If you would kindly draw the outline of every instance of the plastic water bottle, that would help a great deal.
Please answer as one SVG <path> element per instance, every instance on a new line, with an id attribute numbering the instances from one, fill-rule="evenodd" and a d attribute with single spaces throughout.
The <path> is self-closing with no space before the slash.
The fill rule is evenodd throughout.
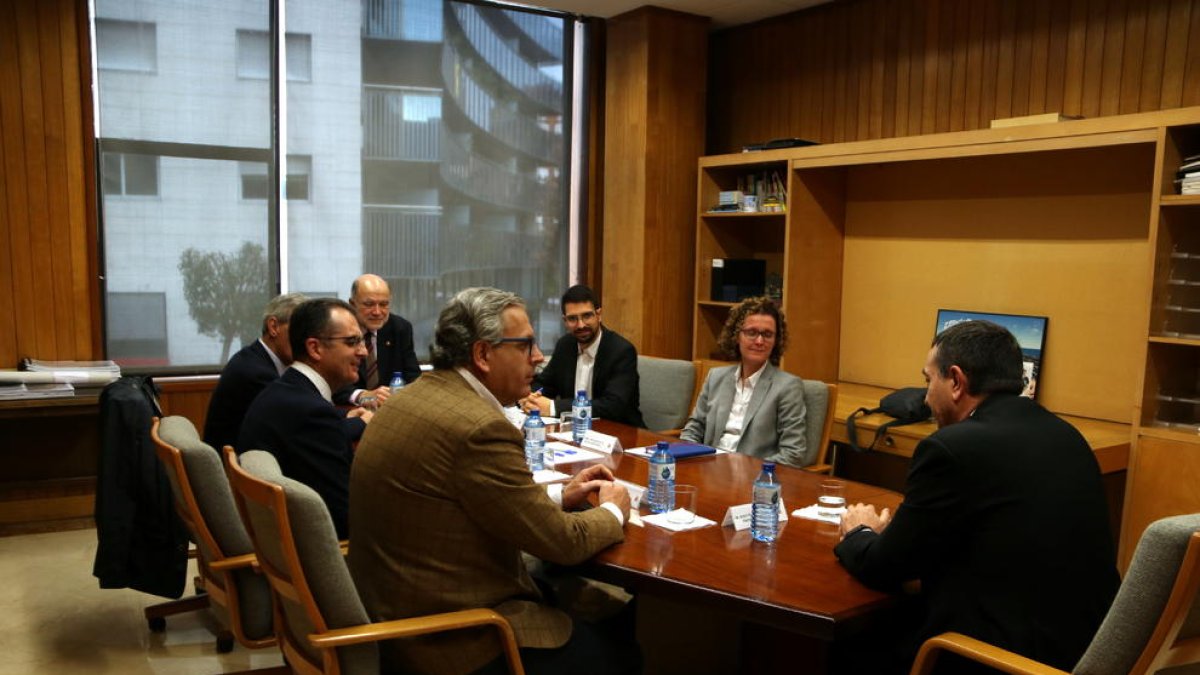
<path id="1" fill-rule="evenodd" d="M 754 540 L 767 543 L 774 543 L 778 537 L 779 521 L 780 486 L 775 473 L 775 462 L 763 462 L 762 471 L 755 480 L 753 485 L 751 534 Z"/>
<path id="2" fill-rule="evenodd" d="M 583 438 L 587 432 L 591 429 L 592 419 L 592 405 L 590 400 L 587 396 L 586 390 L 579 390 L 575 398 L 572 403 L 572 438 L 575 443 L 582 443 Z"/>
<path id="3" fill-rule="evenodd" d="M 650 459 L 648 487 L 648 495 L 651 513 L 663 513 L 671 511 L 674 505 L 675 461 L 674 457 L 669 451 L 669 444 L 665 441 L 659 441 Z"/>
<path id="4" fill-rule="evenodd" d="M 392 394 L 396 393 L 406 385 L 402 372 L 394 372 L 390 382 L 390 390 Z"/>
<path id="5" fill-rule="evenodd" d="M 541 418 L 540 411 L 535 409 L 529 412 L 524 423 L 525 447 L 525 453 L 527 464 L 532 472 L 544 469 L 545 436 L 546 437 L 545 425 Z"/>

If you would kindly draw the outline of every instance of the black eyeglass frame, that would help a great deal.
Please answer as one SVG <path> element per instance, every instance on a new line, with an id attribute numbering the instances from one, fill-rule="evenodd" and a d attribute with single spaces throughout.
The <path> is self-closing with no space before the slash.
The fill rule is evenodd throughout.
<path id="1" fill-rule="evenodd" d="M 348 335 L 346 336 L 316 336 L 317 339 L 325 341 L 340 341 L 348 347 L 353 348 L 357 347 L 365 342 L 365 337 L 362 335 Z"/>
<path id="2" fill-rule="evenodd" d="M 527 356 L 532 357 L 532 353 L 534 348 L 537 344 L 536 338 L 532 336 L 516 338 L 502 338 L 496 341 L 494 344 L 510 343 L 513 344 L 525 344 L 526 346 Z"/>

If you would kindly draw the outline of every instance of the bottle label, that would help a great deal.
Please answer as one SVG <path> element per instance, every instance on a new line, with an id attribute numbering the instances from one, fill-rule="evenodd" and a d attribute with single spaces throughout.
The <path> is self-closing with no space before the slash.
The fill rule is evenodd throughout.
<path id="1" fill-rule="evenodd" d="M 675 468 L 674 463 L 665 463 L 663 464 L 656 464 L 656 473 L 655 477 L 661 480 L 674 480 L 675 474 Z"/>

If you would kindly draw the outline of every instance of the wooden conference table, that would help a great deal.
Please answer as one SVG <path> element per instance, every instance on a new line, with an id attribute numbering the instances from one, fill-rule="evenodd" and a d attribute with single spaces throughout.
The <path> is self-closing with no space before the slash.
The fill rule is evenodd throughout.
<path id="1" fill-rule="evenodd" d="M 698 485 L 697 514 L 718 522 L 717 526 L 675 533 L 650 525 L 627 525 L 623 543 L 607 549 L 594 558 L 587 571 L 588 575 L 623 586 L 635 593 L 650 593 L 684 602 L 702 604 L 752 621 L 825 641 L 853 631 L 870 619 L 870 615 L 895 603 L 892 596 L 869 589 L 850 577 L 831 552 L 838 539 L 837 525 L 792 517 L 783 527 L 774 547 L 751 541 L 750 532 L 719 526 L 728 506 L 750 502 L 752 484 L 761 469 L 761 460 L 736 453 L 686 459 L 677 462 L 677 483 Z M 783 502 L 789 511 L 815 503 L 822 476 L 779 465 Z M 666 437 L 644 430 L 598 419 L 595 430 L 619 437 L 623 448 L 644 447 Z M 871 485 L 847 482 L 846 495 L 849 503 L 864 502 L 895 509 L 902 496 Z M 628 454 L 617 454 L 606 460 L 618 478 L 642 485 L 647 483 L 648 461 Z M 561 471 L 572 474 L 582 466 L 559 467 Z"/>

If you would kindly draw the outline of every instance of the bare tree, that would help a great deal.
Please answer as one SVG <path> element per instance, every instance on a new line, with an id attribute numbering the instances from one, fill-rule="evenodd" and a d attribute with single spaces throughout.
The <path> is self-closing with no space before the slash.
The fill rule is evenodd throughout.
<path id="1" fill-rule="evenodd" d="M 267 262 L 263 247 L 246 241 L 236 253 L 202 252 L 190 247 L 182 253 L 179 265 L 183 278 L 185 297 L 189 306 L 189 314 L 197 323 L 201 334 L 220 338 L 222 342 L 221 364 L 225 363 L 229 357 L 233 340 L 238 337 L 244 345 L 259 335 L 262 308 L 268 298 L 270 284 Z"/>

